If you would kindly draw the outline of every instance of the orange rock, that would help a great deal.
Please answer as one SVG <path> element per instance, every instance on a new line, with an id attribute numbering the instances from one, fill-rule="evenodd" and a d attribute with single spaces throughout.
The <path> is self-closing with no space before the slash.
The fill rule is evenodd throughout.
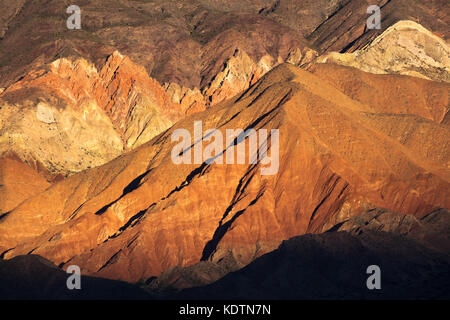
<path id="1" fill-rule="evenodd" d="M 4 214 L 15 208 L 18 205 L 25 200 L 43 191 L 50 186 L 50 183 L 48 182 L 35 171 L 24 163 L 18 160 L 6 158 L 4 158 L 0 160 L 0 219 L 3 213 Z"/>
<path id="2" fill-rule="evenodd" d="M 398 87 L 398 91 L 387 91 L 392 105 L 400 105 L 399 109 L 383 109 L 380 102 L 372 104 L 357 94 L 347 95 L 345 84 L 341 92 L 326 70 L 316 75 L 288 64 L 282 64 L 267 74 L 241 96 L 185 118 L 147 143 L 102 166 L 69 177 L 23 203 L 0 221 L 0 250 L 6 259 L 31 252 L 63 265 L 77 264 L 84 274 L 136 282 L 156 275 L 173 266 L 188 266 L 203 260 L 217 261 L 231 253 L 238 262 L 245 265 L 262 254 L 276 248 L 281 241 L 296 235 L 321 232 L 369 208 L 377 206 L 404 214 L 409 213 L 419 217 L 437 207 L 449 207 L 450 174 L 448 167 L 450 152 L 448 142 L 449 128 L 439 123 L 443 99 L 427 104 L 420 97 L 415 100 L 414 114 L 402 114 L 402 98 L 397 93 L 413 94 L 417 88 L 409 78 L 366 74 L 362 75 L 350 68 L 336 67 L 344 79 L 359 76 L 375 88 L 387 82 Z M 204 131 L 216 128 L 225 135 L 225 129 L 279 129 L 279 172 L 274 175 L 261 175 L 261 165 L 191 164 L 176 165 L 171 161 L 171 150 L 177 143 L 170 140 L 175 129 L 185 129 L 192 133 L 194 121 L 202 121 Z M 438 92 L 449 85 L 429 81 L 419 94 Z M 432 116 L 433 121 L 419 115 Z"/>
<path id="3" fill-rule="evenodd" d="M 344 93 L 353 99 L 370 106 L 380 113 L 411 114 L 439 123 L 442 123 L 449 107 L 448 85 L 444 83 L 429 81 L 414 77 L 409 77 L 397 75 L 379 76 L 364 72 L 354 68 L 346 67 L 328 63 L 324 64 L 314 64 L 307 70 L 325 80 Z M 395 97 L 394 102 L 391 97 Z"/>
<path id="4" fill-rule="evenodd" d="M 267 55 L 262 57 L 260 61 L 256 63 L 248 56 L 246 52 L 238 49 L 236 49 L 232 57 L 229 58 L 225 65 L 223 70 L 217 74 L 211 82 L 203 91 L 205 98 L 210 101 L 210 105 L 215 105 L 247 89 L 276 65 L 271 56 Z"/>

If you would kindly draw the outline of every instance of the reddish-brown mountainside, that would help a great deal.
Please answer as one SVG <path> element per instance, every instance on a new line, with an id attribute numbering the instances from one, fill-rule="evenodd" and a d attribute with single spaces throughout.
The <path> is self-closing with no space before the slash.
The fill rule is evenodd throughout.
<path id="1" fill-rule="evenodd" d="M 34 170 L 17 159 L 3 158 L 5 159 L 0 159 L 0 215 L 1 215 L 13 209 L 23 201 L 41 192 L 51 185 Z"/>
<path id="2" fill-rule="evenodd" d="M 305 233 L 319 233 L 369 208 L 377 206 L 404 214 L 408 213 L 420 217 L 438 207 L 449 207 L 450 173 L 448 169 L 450 128 L 442 121 L 448 109 L 448 99 L 443 94 L 449 84 L 397 75 L 371 75 L 351 68 L 334 65 L 321 65 L 312 67 L 313 74 L 288 64 L 282 64 L 267 74 L 247 91 L 234 99 L 185 118 L 147 143 L 99 167 L 90 169 L 69 177 L 23 203 L 0 219 L 0 250 L 5 259 L 28 253 L 38 254 L 60 265 L 77 264 L 90 275 L 130 281 L 144 280 L 174 266 L 188 266 L 203 260 L 217 261 L 230 254 L 241 264 L 245 265 L 264 253 L 277 248 L 281 241 Z M 177 165 L 172 162 L 171 151 L 177 143 L 170 140 L 175 129 L 186 129 L 192 134 L 195 120 L 202 121 L 203 130 L 217 128 L 225 135 L 225 129 L 279 129 L 279 171 L 273 175 L 261 175 L 261 169 L 265 164 L 228 165 L 215 163 L 183 164 Z M 369 90 L 381 90 L 384 96 L 372 101 L 367 96 Z M 361 79 L 361 90 L 352 90 L 352 79 Z M 269 156 L 277 147 L 270 142 Z M 196 149 L 197 143 L 186 151 Z M 412 110 L 406 107 L 414 102 Z M 210 142 L 203 142 L 204 149 Z"/>
<path id="3" fill-rule="evenodd" d="M 67 4 L 58 0 L 38 1 L 12 0 L 0 4 L 0 158 L 12 153 L 29 165 L 44 169 L 50 177 L 65 176 L 104 164 L 126 151 L 139 146 L 165 130 L 186 115 L 205 110 L 237 95 L 246 90 L 270 70 L 284 62 L 307 68 L 320 54 L 319 60 L 355 66 L 367 72 L 407 74 L 431 79 L 448 81 L 448 47 L 444 45 L 439 49 L 436 44 L 444 44 L 448 37 L 446 0 L 421 1 L 417 0 L 380 0 L 372 2 L 364 0 L 289 0 L 227 1 L 205 0 L 163 0 L 141 1 L 117 0 L 86 0 L 78 4 L 81 9 L 81 30 L 67 29 Z M 366 30 L 367 7 L 373 3 L 382 7 L 382 30 Z M 413 20 L 427 28 L 426 32 L 410 21 L 404 22 L 400 31 L 394 24 L 400 20 Z M 353 52 L 341 55 L 331 51 Z"/>
<path id="4" fill-rule="evenodd" d="M 420 79 L 413 77 L 394 75 L 385 75 L 381 76 L 368 73 L 349 67 L 343 67 L 332 64 L 315 64 L 308 69 L 308 71 L 325 80 L 354 100 L 370 106 L 380 113 L 413 114 L 438 123 L 443 123 L 444 119 L 450 108 L 450 104 L 448 92 L 448 84 Z"/>

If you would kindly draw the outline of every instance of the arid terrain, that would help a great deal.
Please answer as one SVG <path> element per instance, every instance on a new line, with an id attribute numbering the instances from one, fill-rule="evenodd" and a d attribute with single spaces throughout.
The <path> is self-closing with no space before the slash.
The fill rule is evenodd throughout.
<path id="1" fill-rule="evenodd" d="M 450 299 L 450 87 L 449 2 L 444 0 L 315 0 L 229 0 L 125 0 L 77 1 L 81 11 L 81 30 L 66 27 L 68 2 L 53 0 L 10 0 L 0 3 L 0 299 Z M 79 266 L 85 286 L 79 291 L 66 289 L 67 267 Z M 382 289 L 370 290 L 366 285 L 368 266 L 378 265 L 382 274 Z M 381 29 L 367 28 L 368 5 L 380 6 Z M 180 134 L 190 137 L 180 148 Z"/>

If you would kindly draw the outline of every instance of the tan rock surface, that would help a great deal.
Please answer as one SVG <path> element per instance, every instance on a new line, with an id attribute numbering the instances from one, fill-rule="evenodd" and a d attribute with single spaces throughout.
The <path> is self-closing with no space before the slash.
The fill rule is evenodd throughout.
<path id="1" fill-rule="evenodd" d="M 379 74 L 398 74 L 414 76 L 429 79 L 441 81 L 450 82 L 450 48 L 445 41 L 422 26 L 412 21 L 400 21 L 390 27 L 380 35 L 366 47 L 351 53 L 340 54 L 335 52 L 329 53 L 316 60 L 323 63 L 335 63 L 354 67 L 364 71 Z"/>
<path id="2" fill-rule="evenodd" d="M 321 52 L 352 52 L 364 48 L 387 29 L 402 20 L 410 20 L 420 24 L 440 37 L 448 41 L 450 35 L 448 26 L 450 22 L 448 12 L 448 0 L 434 0 L 430 1 L 416 0 L 345 0 L 343 1 L 332 1 L 335 6 L 336 10 L 327 16 L 314 31 L 307 36 L 317 50 Z M 367 26 L 367 19 L 371 16 L 367 13 L 368 7 L 376 4 L 380 9 L 381 24 L 380 29 L 369 29 Z M 326 11 L 326 7 L 324 6 L 315 12 L 322 12 Z"/>
<path id="3" fill-rule="evenodd" d="M 149 77 L 144 68 L 133 63 L 130 59 L 115 51 L 108 59 L 99 72 L 95 66 L 84 59 L 59 59 L 44 68 L 31 73 L 3 91 L 0 95 L 0 133 L 0 154 L 15 152 L 23 161 L 40 163 L 52 174 L 69 174 L 100 165 L 118 156 L 126 149 L 135 147 L 147 141 L 170 126 L 183 113 L 171 100 L 161 85 L 155 80 Z"/>

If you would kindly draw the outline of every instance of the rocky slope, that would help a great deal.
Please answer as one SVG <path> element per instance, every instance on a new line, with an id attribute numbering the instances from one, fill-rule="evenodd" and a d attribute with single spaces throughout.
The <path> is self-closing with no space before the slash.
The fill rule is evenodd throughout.
<path id="1" fill-rule="evenodd" d="M 116 157 L 125 150 L 138 146 L 164 130 L 184 115 L 200 111 L 233 96 L 246 89 L 273 67 L 287 58 L 291 50 L 297 50 L 296 60 L 303 61 L 304 39 L 288 29 L 266 18 L 243 13 L 222 14 L 198 1 L 149 2 L 145 3 L 126 2 L 90 1 L 83 3 L 83 29 L 70 31 L 66 27 L 65 5 L 59 1 L 52 1 L 41 7 L 38 2 L 19 1 L 9 4 L 1 14 L 3 35 L 0 41 L 0 100 L 1 123 L 0 156 L 15 155 L 33 167 L 44 167 L 50 176 L 67 175 L 100 165 Z M 38 18 L 42 28 L 33 28 Z"/>
<path id="2" fill-rule="evenodd" d="M 449 32 L 448 1 L 444 0 L 429 0 L 425 1 L 419 0 L 349 0 L 345 1 L 340 1 L 337 9 L 330 15 L 310 34 L 307 37 L 319 51 L 324 52 L 336 51 L 339 52 L 352 52 L 358 49 L 362 49 L 387 29 L 401 20 L 411 20 L 422 25 L 440 37 L 447 41 L 449 38 Z M 369 16 L 367 10 L 370 5 L 376 5 L 380 7 L 381 17 L 381 29 L 368 29 L 366 23 Z"/>
<path id="3" fill-rule="evenodd" d="M 449 274 L 450 230 L 450 212 L 446 209 L 436 210 L 419 219 L 411 215 L 404 215 L 379 208 L 373 208 L 334 226 L 323 234 L 303 236 L 284 241 L 278 249 L 255 260 L 247 267 L 243 268 L 231 255 L 217 262 L 205 261 L 183 268 L 178 267 L 170 268 L 157 277 L 148 281 L 145 287 L 147 291 L 165 296 L 180 295 L 186 298 L 231 298 L 236 299 L 257 297 L 261 293 L 268 299 L 267 292 L 271 292 L 270 298 L 289 298 L 302 299 L 351 297 L 358 298 L 404 298 L 411 294 L 424 298 L 426 294 L 435 294 L 443 299 L 442 293 L 450 294 L 444 283 Z M 396 267 L 387 273 L 389 286 L 382 285 L 383 290 L 379 295 L 370 293 L 364 285 L 365 269 L 371 264 L 382 265 L 383 270 L 386 263 Z M 427 265 L 437 267 L 436 273 L 425 273 L 421 275 L 425 280 L 414 279 L 416 272 Z M 421 281 L 433 281 L 433 286 L 440 287 L 441 294 L 437 294 L 434 290 L 420 288 Z M 435 265 L 427 255 L 438 257 L 439 266 Z M 402 291 L 411 285 L 417 286 L 412 292 Z M 355 248 L 355 244 L 365 253 L 363 257 Z M 359 275 L 348 283 L 348 275 Z M 400 275 L 401 269 L 410 270 L 404 275 Z M 193 287 L 202 287 L 192 290 L 178 290 Z M 376 250 L 376 246 L 382 244 L 381 250 Z M 267 290 L 271 286 L 277 290 Z M 400 283 L 395 278 L 402 278 Z M 327 262 L 321 263 L 321 259 Z"/>
<path id="4" fill-rule="evenodd" d="M 425 96 L 440 96 L 446 84 L 402 76 L 365 74 L 366 81 L 376 86 L 391 81 L 404 96 L 418 95 L 416 110 L 406 115 L 401 106 L 406 103 L 398 92 L 386 92 L 394 107 L 389 111 L 364 102 L 364 98 L 353 99 L 326 81 L 327 75 L 318 76 L 288 64 L 282 64 L 267 74 L 246 92 L 231 101 L 187 117 L 145 144 L 104 165 L 69 177 L 23 203 L 0 220 L 0 247 L 4 258 L 30 253 L 41 255 L 59 265 L 78 264 L 86 274 L 134 282 L 147 280 L 174 266 L 188 266 L 201 261 L 218 261 L 230 255 L 241 265 L 246 265 L 257 257 L 278 247 L 281 241 L 305 233 L 319 233 L 373 206 L 379 206 L 404 214 L 411 214 L 420 218 L 436 207 L 448 208 L 449 172 L 448 126 L 440 123 L 449 102 L 441 99 L 427 100 Z M 202 121 L 204 135 L 207 129 L 217 128 L 225 137 L 225 129 L 279 129 L 279 170 L 273 175 L 262 175 L 260 170 L 268 164 L 229 165 L 203 162 L 177 165 L 171 160 L 171 151 L 178 144 L 170 139 L 175 129 L 186 129 L 192 134 L 195 120 Z M 352 77 L 354 69 L 334 65 L 335 70 Z M 427 90 L 417 91 L 413 83 L 422 83 Z M 276 147 L 271 141 L 269 155 Z M 198 141 L 192 148 L 197 149 L 201 145 Z M 330 69 L 329 78 L 337 71 Z M 204 142 L 201 151 L 209 144 Z"/>
<path id="5" fill-rule="evenodd" d="M 393 113 L 405 115 L 409 115 L 413 114 L 448 127 L 448 113 L 450 108 L 448 90 L 448 84 L 431 81 L 423 80 L 416 77 L 411 77 L 392 75 L 374 75 L 355 69 L 347 67 L 343 67 L 333 64 L 316 64 L 307 69 L 309 71 L 360 103 L 370 106 L 380 113 Z M 393 95 L 395 98 L 394 102 L 392 99 Z"/>
<path id="6" fill-rule="evenodd" d="M 374 231 L 367 228 L 363 231 L 359 228 L 357 233 L 337 232 L 329 232 L 317 235 L 305 235 L 284 241 L 278 249 L 259 258 L 246 267 L 230 274 L 208 286 L 183 290 L 181 293 L 173 294 L 172 297 L 188 299 L 347 299 L 448 299 L 450 295 L 450 259 L 448 251 L 444 254 L 433 250 L 416 241 L 404 236 L 399 236 L 396 232 Z M 380 266 L 381 278 L 381 290 L 368 290 L 366 284 L 369 275 L 365 272 L 370 265 Z M 395 216 L 396 220 L 408 220 L 403 216 Z M 445 219 L 448 230 L 448 211 Z M 385 218 L 383 222 L 391 221 Z M 438 235 L 435 229 L 433 235 Z"/>
<path id="7" fill-rule="evenodd" d="M 364 282 L 334 273 L 348 260 L 347 269 L 356 272 L 372 258 L 379 261 L 389 269 L 387 297 L 447 297 L 448 261 L 448 211 L 450 183 L 449 160 L 450 117 L 449 113 L 448 6 L 446 0 L 381 0 L 377 1 L 353 0 L 319 1 L 264 0 L 82 1 L 82 30 L 66 29 L 66 3 L 55 0 L 41 1 L 14 0 L 0 4 L 0 278 L 29 281 L 28 269 L 42 270 L 51 283 L 48 296 L 74 297 L 56 289 L 67 265 L 78 264 L 85 275 L 138 283 L 151 289 L 184 288 L 208 284 L 255 261 L 249 268 L 230 275 L 210 287 L 182 293 L 185 297 L 208 296 L 213 289 L 218 297 L 257 297 L 280 282 L 280 291 L 273 290 L 274 297 L 370 297 L 358 285 Z M 232 165 L 208 162 L 223 154 L 218 150 L 211 154 L 211 141 L 231 152 L 235 145 L 244 146 L 246 155 L 260 155 L 259 162 Z M 240 137 L 226 141 L 226 129 L 268 129 L 269 137 L 257 136 L 260 148 L 268 147 L 270 152 L 261 159 L 264 150 L 249 149 L 254 137 Z M 366 30 L 367 6 L 373 4 L 382 6 L 382 29 Z M 173 134 L 181 130 L 193 139 L 175 153 Z M 175 164 L 172 159 L 173 155 L 192 156 L 190 164 Z M 123 285 L 107 281 L 102 284 L 116 293 Z M 317 281 L 315 286 L 306 277 L 289 278 L 299 272 Z M 58 266 L 50 266 L 43 260 L 33 260 L 36 253 Z M 292 284 L 308 287 L 303 293 L 292 289 Z M 195 132 L 195 120 L 203 123 L 200 135 Z M 260 281 L 267 272 L 275 274 L 272 280 Z M 287 241 L 277 250 L 282 241 L 303 234 L 313 234 Z M 316 292 L 317 282 L 330 290 Z M 320 266 L 337 265 L 336 271 L 327 270 Z M 236 280 L 243 283 L 242 291 L 236 289 Z M 206 156 L 198 161 L 192 151 Z M 130 286 L 130 295 L 141 295 Z M 262 174 L 272 165 L 272 174 Z M 284 268 L 273 262 L 286 261 Z M 420 285 L 430 283 L 428 292 Z M 419 280 L 407 285 L 419 273 Z M 0 294 L 16 294 L 8 289 Z"/>
<path id="8" fill-rule="evenodd" d="M 0 288 L 0 299 L 5 300 L 69 300 L 116 299 L 120 300 L 149 299 L 151 296 L 134 285 L 122 282 L 83 276 L 81 284 L 81 290 L 68 290 L 66 282 L 69 275 L 47 260 L 41 257 L 34 255 L 28 255 L 14 258 L 8 261 L 0 260 L 0 280 L 2 284 Z"/>
<path id="9" fill-rule="evenodd" d="M 13 152 L 23 160 L 31 163 L 38 162 L 53 174 L 67 174 L 100 165 L 120 155 L 124 149 L 133 147 L 145 142 L 169 126 L 181 113 L 172 102 L 158 82 L 148 77 L 147 72 L 116 51 L 100 70 L 84 59 L 73 60 L 62 58 L 43 68 L 31 73 L 2 92 L 0 96 L 1 131 L 0 153 Z"/>
<path id="10" fill-rule="evenodd" d="M 131 1 L 89 0 L 79 4 L 82 9 L 82 30 L 68 30 L 66 26 L 66 4 L 52 0 L 43 5 L 38 1 L 11 1 L 4 5 L 0 14 L 0 157 L 15 155 L 33 168 L 45 168 L 45 177 L 53 179 L 106 163 L 125 151 L 141 145 L 186 115 L 201 111 L 229 99 L 250 87 L 267 72 L 284 61 L 307 68 L 318 55 L 326 53 L 320 60 L 354 66 L 366 71 L 378 73 L 398 73 L 448 81 L 448 45 L 439 37 L 448 38 L 444 1 L 413 2 L 420 9 L 412 10 L 406 0 L 377 1 L 382 8 L 382 30 L 365 30 L 368 1 L 357 0 L 315 1 L 267 0 L 253 1 L 177 0 Z M 370 48 L 341 56 L 335 53 L 327 55 L 329 51 L 352 51 L 370 44 Z M 391 26 L 399 20 L 410 19 L 420 22 L 434 34 L 411 22 Z M 385 48 L 396 47 L 384 54 Z"/>
<path id="11" fill-rule="evenodd" d="M 25 200 L 45 190 L 50 184 L 40 175 L 34 170 L 22 162 L 16 159 L 4 158 L 6 159 L 0 159 L 0 215 L 4 214 L 15 208 L 18 205 Z"/>
<path id="12" fill-rule="evenodd" d="M 146 142 L 169 127 L 177 120 L 189 114 L 196 113 L 230 98 L 247 89 L 272 68 L 283 61 L 275 61 L 267 54 L 257 64 L 243 51 L 236 49 L 233 55 L 225 64 L 223 69 L 202 92 L 196 88 L 192 89 L 173 83 L 162 85 L 148 74 L 142 66 L 137 65 L 127 57 L 115 51 L 98 70 L 93 64 L 82 58 L 61 58 L 31 73 L 0 92 L 0 156 L 4 157 L 13 154 L 34 168 L 43 168 L 47 176 L 54 177 L 59 175 L 66 176 L 85 169 L 98 166 L 113 159 L 126 150 L 132 149 Z M 305 60 L 303 53 L 296 54 L 287 59 L 298 64 L 312 61 L 313 55 Z"/>
<path id="13" fill-rule="evenodd" d="M 293 50 L 305 48 L 307 38 L 311 41 L 311 45 L 321 53 L 329 51 L 352 51 L 365 46 L 385 30 L 400 20 L 414 20 L 446 40 L 448 39 L 448 3 L 444 0 L 421 1 L 417 0 L 379 0 L 375 1 L 357 0 L 322 0 L 318 1 L 272 0 L 244 1 L 228 0 L 224 1 L 210 0 L 133 1 L 87 0 L 79 4 L 82 10 L 82 30 L 68 30 L 66 26 L 66 4 L 56 0 L 47 1 L 44 6 L 37 1 L 13 0 L 3 4 L 0 16 L 0 87 L 6 87 L 31 70 L 36 69 L 61 57 L 77 56 L 92 61 L 98 68 L 114 50 L 118 50 L 136 63 L 145 67 L 150 76 L 161 83 L 176 83 L 182 87 L 203 89 L 216 76 L 238 48 L 246 53 L 256 64 L 267 54 L 277 61 L 278 57 L 284 60 Z M 382 7 L 382 30 L 366 30 L 367 7 L 374 4 Z"/>
<path id="14" fill-rule="evenodd" d="M 418 219 L 410 215 L 400 215 L 396 213 L 382 209 L 373 209 L 362 214 L 352 218 L 332 228 L 330 231 L 345 231 L 356 235 L 361 234 L 369 230 L 376 231 L 380 231 L 398 234 L 421 243 L 425 246 L 434 250 L 448 255 L 450 251 L 450 213 L 448 209 L 438 209 L 429 213 L 422 218 Z"/>
<path id="15" fill-rule="evenodd" d="M 218 262 L 204 261 L 185 268 L 170 268 L 157 278 L 149 279 L 146 284 L 133 285 L 105 279 L 83 276 L 81 280 L 81 290 L 68 290 L 66 286 L 67 274 L 49 261 L 35 255 L 19 256 L 9 260 L 0 260 L 0 299 L 183 299 L 371 299 L 448 299 L 450 294 L 449 287 L 450 258 L 448 254 L 450 218 L 448 210 L 438 210 L 430 213 L 421 219 L 375 208 L 335 226 L 325 233 L 295 237 L 283 242 L 277 249 L 256 259 L 249 265 L 237 272 L 232 260 Z M 368 290 L 366 286 L 368 265 L 379 265 L 381 273 L 381 290 Z M 178 291 L 186 287 L 197 287 Z"/>
<path id="16" fill-rule="evenodd" d="M 215 76 L 237 48 L 243 50 L 256 62 L 269 53 L 275 60 L 279 57 L 285 58 L 291 50 L 304 47 L 304 38 L 293 30 L 253 11 L 244 10 L 240 7 L 226 9 L 222 2 L 193 0 L 153 1 L 115 1 L 107 0 L 95 1 L 89 0 L 79 4 L 82 10 L 82 30 L 68 30 L 66 26 L 66 4 L 56 0 L 52 0 L 43 5 L 38 1 L 17 1 L 8 5 L 8 9 L 2 13 L 2 22 L 5 33 L 1 40 L 0 65 L 0 73 L 6 76 L 1 81 L 0 87 L 5 86 L 18 77 L 30 70 L 53 61 L 58 57 L 79 56 L 100 64 L 116 49 L 140 65 L 145 67 L 150 76 L 162 83 L 177 83 L 188 88 L 201 88 Z M 42 28 L 34 27 L 38 23 Z"/>
<path id="17" fill-rule="evenodd" d="M 379 36 L 365 48 L 351 53 L 345 53 L 341 54 L 333 52 L 319 58 L 317 62 L 322 62 L 335 63 L 354 67 L 364 71 L 379 74 L 398 74 L 409 75 L 433 80 L 450 82 L 450 48 L 445 41 L 420 25 L 412 21 L 400 21 L 387 29 L 384 33 Z"/>

